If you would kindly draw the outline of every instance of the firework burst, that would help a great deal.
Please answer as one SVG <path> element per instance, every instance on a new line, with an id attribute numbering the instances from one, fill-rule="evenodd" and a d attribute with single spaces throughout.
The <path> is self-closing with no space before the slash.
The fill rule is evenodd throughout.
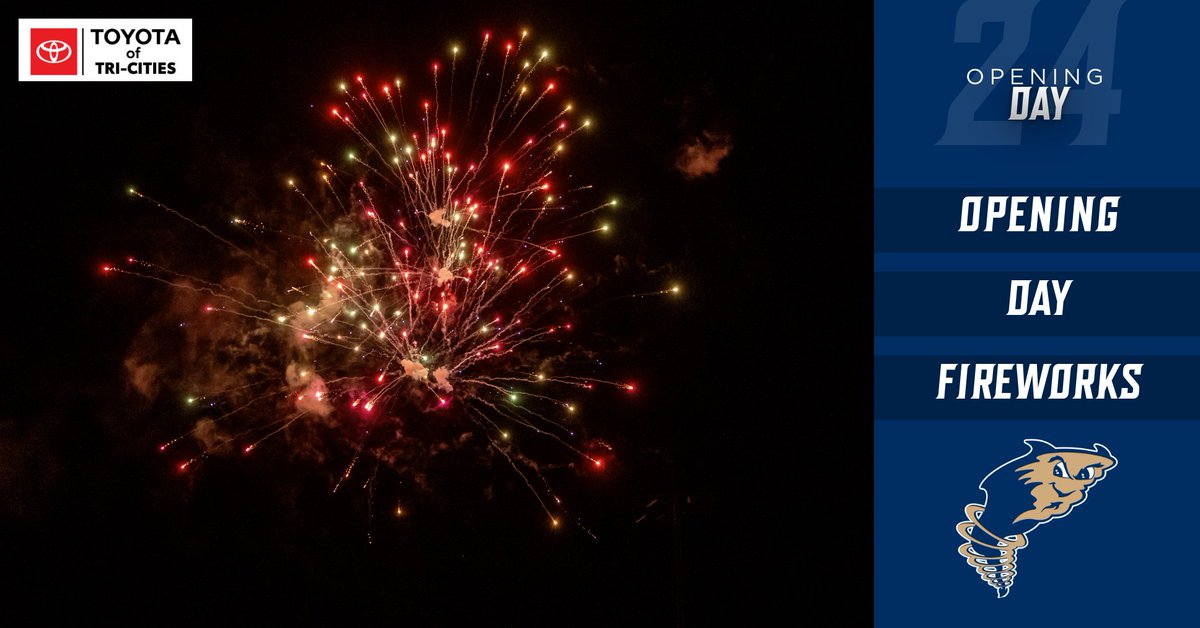
<path id="1" fill-rule="evenodd" d="M 190 223 L 225 245 L 246 269 L 236 276 L 213 280 L 133 257 L 102 270 L 165 282 L 200 300 L 209 335 L 201 351 L 225 376 L 208 375 L 187 401 L 207 413 L 190 431 L 161 446 L 163 451 L 187 451 L 178 466 L 184 472 L 211 455 L 232 450 L 250 454 L 273 439 L 312 447 L 313 436 L 349 458 L 333 483 L 334 492 L 353 477 L 371 489 L 382 467 L 420 488 L 429 458 L 451 447 L 474 446 L 505 460 L 537 498 L 552 527 L 558 527 L 566 510 L 535 460 L 516 446 L 524 437 L 552 443 L 587 468 L 602 469 L 611 451 L 605 443 L 577 438 L 578 395 L 601 386 L 633 392 L 636 385 L 571 372 L 589 351 L 574 341 L 571 303 L 585 287 L 566 256 L 573 240 L 609 231 L 602 215 L 616 202 L 585 203 L 591 188 L 564 185 L 568 178 L 557 173 L 569 141 L 590 125 L 558 96 L 555 82 L 544 78 L 547 52 L 528 53 L 524 33 L 517 42 L 498 46 L 486 35 L 477 60 L 461 64 L 455 47 L 448 67 L 434 63 L 428 96 L 409 98 L 402 80 L 375 83 L 360 75 L 339 87 L 341 101 L 328 109 L 328 118 L 351 132 L 358 146 L 341 160 L 320 163 L 317 175 L 286 180 L 298 200 L 294 214 L 269 221 L 238 217 L 230 221 L 244 236 L 225 236 L 132 188 L 129 192 Z M 407 512 L 403 498 L 394 507 L 397 516 Z"/>

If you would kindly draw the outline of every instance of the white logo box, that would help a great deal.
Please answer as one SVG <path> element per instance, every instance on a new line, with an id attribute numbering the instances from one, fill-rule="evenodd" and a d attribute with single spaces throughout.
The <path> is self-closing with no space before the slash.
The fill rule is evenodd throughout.
<path id="1" fill-rule="evenodd" d="M 18 19 L 18 81 L 155 82 L 187 82 L 193 79 L 193 38 L 192 19 L 160 19 L 138 18 L 100 19 L 46 18 L 43 19 Z M 32 46 L 31 30 L 40 28 L 71 29 L 77 32 L 75 48 L 63 63 L 74 64 L 75 74 L 35 74 L 31 72 L 36 57 Z M 57 43 L 50 48 L 59 49 Z"/>

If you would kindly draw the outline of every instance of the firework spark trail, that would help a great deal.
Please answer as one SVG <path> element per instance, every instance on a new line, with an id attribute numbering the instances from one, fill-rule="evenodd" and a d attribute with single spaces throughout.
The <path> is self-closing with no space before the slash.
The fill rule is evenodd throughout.
<path id="1" fill-rule="evenodd" d="M 196 221 L 168 206 L 131 188 L 129 192 L 157 206 L 161 209 L 172 214 L 206 233 L 241 254 L 255 263 L 265 268 L 270 268 L 250 253 L 228 240 L 215 233 L 208 227 Z"/>
<path id="2" fill-rule="evenodd" d="M 420 101 L 415 120 L 406 117 L 400 79 L 372 91 L 363 75 L 340 87 L 342 102 L 328 111 L 358 141 L 341 168 L 322 161 L 315 192 L 293 178 L 286 182 L 314 222 L 285 217 L 276 224 L 234 218 L 233 226 L 278 236 L 286 243 L 306 242 L 309 252 L 282 269 L 271 255 L 258 256 L 176 210 L 131 189 L 131 193 L 188 222 L 268 271 L 262 285 L 289 284 L 287 290 L 253 290 L 130 260 L 130 268 L 103 267 L 217 298 L 205 311 L 244 329 L 269 330 L 272 334 L 253 348 L 288 370 L 277 379 L 203 393 L 206 399 L 221 400 L 216 421 L 227 421 L 249 411 L 281 413 L 232 436 L 247 454 L 298 422 L 340 427 L 340 448 L 352 450 L 351 460 L 334 485 L 334 492 L 353 475 L 362 455 L 375 457 L 373 471 L 363 484 L 373 508 L 379 465 L 385 459 L 401 477 L 416 460 L 400 460 L 417 425 L 438 426 L 464 420 L 517 472 L 556 528 L 566 512 L 537 462 L 516 449 L 515 429 L 527 431 L 600 468 L 601 462 L 576 440 L 577 404 L 562 395 L 603 385 L 634 391 L 632 384 L 549 370 L 562 369 L 573 350 L 568 304 L 582 289 L 564 258 L 565 242 L 609 230 L 607 224 L 588 226 L 578 220 L 617 205 L 615 200 L 575 210 L 572 194 L 592 189 L 589 184 L 557 192 L 555 172 L 567 142 L 590 124 L 571 121 L 572 105 L 552 104 L 558 91 L 554 82 L 537 78 L 548 52 L 523 60 L 524 31 L 518 43 L 502 45 L 498 61 L 488 56 L 490 36 L 485 34 L 463 104 L 455 106 L 458 47 L 454 47 L 448 80 L 434 63 L 432 99 Z M 212 453 L 208 448 L 179 467 L 183 470 Z M 178 444 L 197 428 L 162 445 L 163 450 Z M 299 272 L 308 279 L 284 282 Z M 428 450 L 439 443 L 415 443 Z"/>

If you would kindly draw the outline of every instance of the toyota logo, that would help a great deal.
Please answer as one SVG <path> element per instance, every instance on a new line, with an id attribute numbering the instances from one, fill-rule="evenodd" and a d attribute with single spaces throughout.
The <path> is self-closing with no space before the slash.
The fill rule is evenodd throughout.
<path id="1" fill-rule="evenodd" d="M 71 57 L 72 51 L 71 46 L 65 42 L 60 40 L 47 40 L 40 43 L 36 49 L 36 55 L 41 61 L 52 64 L 57 64 L 65 62 Z"/>

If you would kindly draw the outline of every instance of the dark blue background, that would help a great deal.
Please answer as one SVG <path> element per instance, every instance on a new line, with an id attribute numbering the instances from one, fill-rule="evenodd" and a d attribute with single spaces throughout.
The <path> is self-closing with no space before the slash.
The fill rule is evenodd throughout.
<path id="1" fill-rule="evenodd" d="M 1104 189 L 1100 188 L 1068 189 L 1031 188 L 1001 189 L 979 187 L 959 189 L 875 189 L 874 242 L 876 251 L 889 253 L 908 252 L 1200 252 L 1200 189 Z M 1120 196 L 1116 229 L 1111 232 L 1038 232 L 1010 233 L 1003 231 L 958 233 L 963 197 L 969 195 Z M 1026 212 L 1019 224 L 1030 225 L 1030 211 L 1025 203 Z M 1190 159 L 1194 168 L 1200 169 L 1199 160 L 1193 155 Z M 1002 226 L 1007 229 L 1007 216 Z M 1068 213 L 1068 230 L 1071 217 Z"/>
<path id="2" fill-rule="evenodd" d="M 876 336 L 984 336 L 988 335 L 1069 336 L 1185 336 L 1200 333 L 1200 273 L 1101 273 L 1051 272 L 959 273 L 876 273 L 874 291 L 875 332 Z M 1063 314 L 1059 316 L 1007 315 L 1010 296 L 1010 282 L 1014 279 L 1032 279 L 1030 291 L 1035 290 L 1039 279 L 1074 280 L 1063 302 Z M 1058 306 L 1053 288 L 1047 284 L 1051 313 Z"/>
<path id="3" fill-rule="evenodd" d="M 1026 128 L 1025 143 L 1017 146 L 935 146 L 945 129 L 948 106 L 965 84 L 966 70 L 981 66 L 1002 37 L 999 24 L 985 25 L 980 43 L 954 43 L 955 19 L 962 0 L 938 0 L 921 2 L 875 1 L 874 91 L 875 105 L 875 186 L 880 187 L 1048 186 L 1195 187 L 1200 133 L 1200 117 L 1195 114 L 1198 93 L 1197 26 L 1200 22 L 1200 2 L 1129 0 L 1119 14 L 1114 69 L 1104 68 L 1105 81 L 1121 91 L 1120 113 L 1109 117 L 1108 146 L 1067 146 L 1079 126 L 1078 116 L 1065 116 L 1061 122 Z M 1035 9 L 1029 46 L 1016 63 L 1025 68 L 1052 67 L 1087 4 L 1082 0 L 1042 0 Z M 1056 136 L 1039 138 L 1039 130 Z M 1008 91 L 998 86 L 993 95 Z"/>
<path id="4" fill-rule="evenodd" d="M 880 627 L 1003 626 L 1018 625 L 1183 626 L 1195 623 L 1195 561 L 1186 541 L 1200 515 L 1195 486 L 1195 451 L 1200 438 L 1200 423 L 1138 420 L 1112 421 L 879 421 L 875 423 L 875 621 Z M 977 485 L 989 471 L 1026 451 L 1025 438 L 1041 438 L 1059 446 L 1091 447 L 1096 441 L 1109 447 L 1120 463 L 1090 491 L 1088 499 L 1064 518 L 1044 524 L 1030 533 L 1028 546 L 1019 552 L 1016 583 L 1008 597 L 1000 600 L 956 551 L 962 540 L 955 530 L 967 503 L 982 503 L 984 495 Z"/>
<path id="5" fill-rule="evenodd" d="M 1146 418 L 1165 419 L 1200 419 L 1200 401 L 1196 391 L 1200 381 L 1200 356 L 1170 356 L 1112 352 L 1107 355 L 1046 355 L 1035 350 L 1040 339 L 1034 338 L 1025 342 L 1009 341 L 1009 352 L 989 355 L 969 352 L 965 342 L 960 349 L 935 356 L 875 356 L 874 376 L 877 383 L 874 404 L 875 419 L 1075 419 L 1091 423 L 1098 419 Z M 1113 400 L 1062 399 L 1018 400 L 952 399 L 957 393 L 957 380 L 947 387 L 947 399 L 936 400 L 940 363 L 1122 363 L 1141 363 L 1145 365 L 1138 379 L 1141 394 L 1135 399 Z M 1118 392 L 1125 382 L 1119 372 L 1113 382 Z M 973 381 L 968 380 L 967 396 L 971 395 Z M 1015 382 L 1005 388 L 1015 394 Z M 1195 489 L 1189 484 L 1188 489 L 1195 493 Z"/>
<path id="6" fill-rule="evenodd" d="M 1024 123 L 1020 146 L 937 146 L 945 129 L 949 104 L 963 88 L 967 68 L 980 67 L 1004 35 L 1000 24 L 985 24 L 979 43 L 955 43 L 955 19 L 963 0 L 919 2 L 875 1 L 874 89 L 875 275 L 875 625 L 929 627 L 1064 622 L 1115 625 L 1179 626 L 1195 624 L 1195 558 L 1187 554 L 1185 541 L 1200 515 L 1194 470 L 1200 427 L 1200 419 L 1200 324 L 1196 320 L 1200 241 L 1200 67 L 1200 3 L 1129 0 L 1119 12 L 1114 67 L 1103 67 L 1106 83 L 1121 92 L 1120 112 L 1109 117 L 1107 146 L 1070 146 L 1079 128 L 1079 116 L 1065 116 L 1061 123 Z M 983 500 L 977 484 L 989 471 L 1025 451 L 1024 438 L 1042 438 L 1060 446 L 1108 445 L 1121 463 L 1070 516 L 1037 528 L 1020 556 L 1019 576 L 1009 597 L 1000 601 L 956 552 L 961 540 L 955 531 L 966 504 Z M 1141 398 L 1133 401 L 935 401 L 939 362 L 980 362 L 1145 362 Z M 957 233 L 961 197 L 965 194 L 1122 194 L 1117 232 L 1105 234 Z M 1052 67 L 1087 4 L 1085 0 L 1041 0 L 1033 15 L 1029 45 L 1015 67 Z M 1015 320 L 1004 316 L 1010 278 L 1075 278 L 1065 320 Z M 1008 89 L 1001 85 L 978 112 L 978 120 L 1004 118 Z"/>

